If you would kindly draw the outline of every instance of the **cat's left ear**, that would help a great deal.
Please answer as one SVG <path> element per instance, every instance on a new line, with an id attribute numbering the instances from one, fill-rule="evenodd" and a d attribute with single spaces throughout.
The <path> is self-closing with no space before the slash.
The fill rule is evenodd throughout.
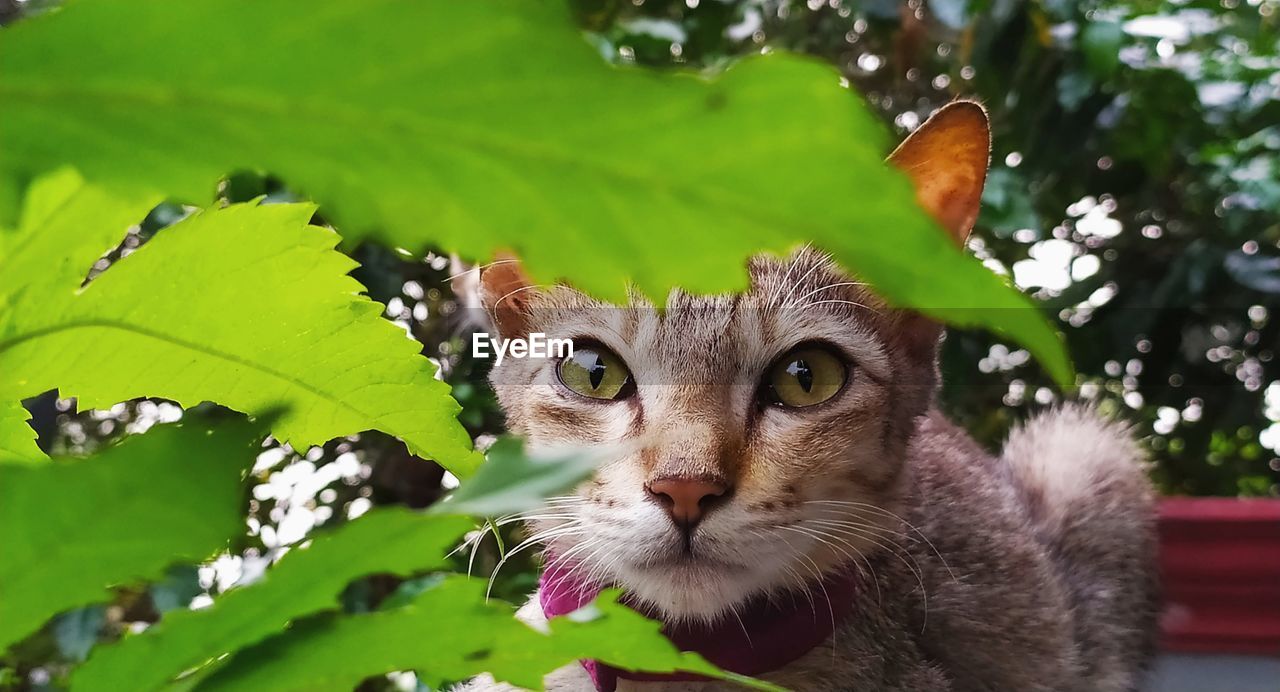
<path id="1" fill-rule="evenodd" d="M 955 101 L 943 107 L 906 138 L 888 158 L 889 162 L 907 174 L 914 183 L 918 202 L 937 221 L 944 227 L 958 244 L 963 245 L 978 216 L 981 196 L 989 164 L 991 145 L 988 117 L 983 107 L 974 101 Z"/>
<path id="2" fill-rule="evenodd" d="M 499 255 L 493 262 L 480 268 L 480 301 L 503 338 L 513 338 L 526 336 L 528 331 L 528 314 L 535 287 L 521 268 L 519 260 L 509 255 Z"/>

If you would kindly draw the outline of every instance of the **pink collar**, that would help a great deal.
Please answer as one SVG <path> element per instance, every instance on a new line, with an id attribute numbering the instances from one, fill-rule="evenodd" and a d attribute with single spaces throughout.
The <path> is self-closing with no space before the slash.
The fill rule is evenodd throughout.
<path id="1" fill-rule="evenodd" d="M 663 631 L 680 650 L 696 652 L 722 669 L 745 675 L 757 675 L 777 670 L 798 659 L 824 642 L 852 611 L 857 588 L 856 573 L 850 570 L 828 576 L 821 585 L 811 585 L 808 593 L 797 593 L 769 599 L 755 598 L 738 612 L 738 617 L 728 616 L 717 622 L 705 625 L 665 625 Z M 556 566 L 556 561 L 547 555 L 547 563 L 554 566 L 544 572 L 540 580 L 539 600 L 545 615 L 551 617 L 569 613 L 591 602 L 602 588 L 585 584 L 568 566 Z M 625 671 L 594 660 L 583 660 L 582 664 L 591 677 L 598 692 L 614 692 L 618 679 L 649 681 L 689 681 L 706 680 L 701 676 L 687 673 L 649 674 Z"/>

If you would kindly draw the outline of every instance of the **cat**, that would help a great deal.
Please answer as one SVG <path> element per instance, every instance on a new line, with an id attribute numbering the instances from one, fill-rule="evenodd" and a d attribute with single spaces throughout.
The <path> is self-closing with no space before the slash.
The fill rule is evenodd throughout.
<path id="1" fill-rule="evenodd" d="M 1135 690 L 1154 651 L 1158 602 L 1152 492 L 1141 451 L 1126 427 L 1081 404 L 1063 404 L 1014 429 L 999 457 L 990 454 L 937 410 L 939 325 L 914 312 L 892 308 L 816 250 L 806 247 L 784 258 L 758 257 L 749 262 L 750 289 L 741 295 L 702 297 L 673 292 L 662 311 L 637 296 L 626 309 L 612 308 L 566 286 L 534 287 L 513 259 L 489 266 L 480 275 L 480 294 L 504 338 L 535 332 L 575 338 L 576 355 L 562 361 L 506 360 L 490 376 L 509 425 L 535 449 L 565 445 L 614 446 L 619 452 L 571 495 L 553 500 L 527 527 L 545 546 L 550 576 L 519 616 L 533 624 L 574 605 L 552 591 L 622 586 L 633 607 L 664 622 L 676 641 L 725 666 L 795 690 Z M 986 113 L 976 102 L 956 101 L 944 107 L 907 138 L 888 159 L 913 181 L 920 204 L 962 245 L 975 221 L 991 148 Z M 728 683 L 673 677 L 645 680 L 591 662 L 567 666 L 545 678 L 549 691 L 728 689 Z M 467 690 L 511 689 L 484 677 L 462 687 Z"/>

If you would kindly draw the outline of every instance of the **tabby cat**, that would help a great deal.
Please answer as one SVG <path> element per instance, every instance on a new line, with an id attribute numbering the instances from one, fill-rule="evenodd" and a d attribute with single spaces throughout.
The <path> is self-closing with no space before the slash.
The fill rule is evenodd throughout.
<path id="1" fill-rule="evenodd" d="M 623 586 L 633 608 L 662 620 L 674 642 L 727 668 L 798 690 L 1134 690 L 1152 653 L 1157 605 L 1152 496 L 1140 451 L 1126 428 L 1076 404 L 1043 413 L 1013 432 L 999 457 L 988 453 L 937 410 L 939 325 L 915 313 L 891 307 L 812 248 L 782 258 L 760 257 L 749 263 L 750 289 L 741 295 L 702 297 L 674 293 L 661 311 L 637 296 L 627 308 L 608 307 L 568 287 L 534 288 L 513 260 L 493 264 L 480 274 L 481 296 L 504 338 L 537 332 L 575 338 L 576 352 L 565 360 L 507 359 L 490 376 L 510 426 L 535 448 L 584 444 L 613 450 L 613 458 L 571 495 L 553 500 L 528 523 L 548 562 L 540 592 L 520 612 L 531 623 L 573 609 L 605 585 Z M 961 244 L 975 221 L 991 148 L 985 111 L 972 101 L 943 107 L 889 157 L 915 183 L 919 203 Z M 705 690 L 728 686 L 689 675 L 643 676 L 584 661 L 556 671 L 545 680 L 549 690 Z M 483 678 L 465 689 L 508 689 Z"/>

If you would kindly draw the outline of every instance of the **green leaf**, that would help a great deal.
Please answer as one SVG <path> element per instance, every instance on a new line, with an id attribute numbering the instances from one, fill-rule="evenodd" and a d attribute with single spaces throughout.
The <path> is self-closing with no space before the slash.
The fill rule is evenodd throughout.
<path id="1" fill-rule="evenodd" d="M 96 649 L 86 664 L 72 675 L 74 690 L 156 690 L 184 672 L 207 665 L 219 657 L 255 643 L 287 627 L 297 617 L 339 607 L 339 594 L 350 581 L 363 576 L 386 573 L 403 575 L 445 566 L 444 555 L 474 523 L 462 517 L 433 517 L 400 508 L 378 509 L 335 531 L 318 534 L 310 546 L 293 549 L 256 584 L 228 591 L 206 609 L 169 612 L 156 626 L 116 644 Z"/>
<path id="2" fill-rule="evenodd" d="M 320 202 L 351 242 L 372 235 L 414 251 L 431 242 L 475 259 L 504 248 L 516 251 L 539 284 L 563 279 L 609 300 L 623 299 L 628 279 L 655 298 L 678 285 L 698 294 L 744 288 L 746 256 L 814 242 L 873 285 L 888 299 L 960 325 L 992 328 L 1030 348 L 1060 383 L 1072 379 L 1065 351 L 1055 332 L 1029 301 L 953 246 L 916 205 L 908 180 L 881 164 L 889 145 L 882 125 L 862 102 L 837 86 L 838 72 L 811 60 L 779 54 L 749 58 L 714 81 L 683 73 L 658 74 L 607 66 L 576 31 L 564 2 L 525 0 L 473 2 L 377 0 L 354 6 L 337 0 L 315 0 L 302 13 L 291 0 L 79 3 L 8 27 L 0 39 L 0 141 L 0 180 L 72 163 L 94 180 L 205 202 L 221 175 L 252 167 L 281 175 Z"/>
<path id="3" fill-rule="evenodd" d="M 423 592 L 409 605 L 393 610 L 343 617 L 321 618 L 304 623 L 239 654 L 196 688 L 201 691 L 258 689 L 311 691 L 351 689 L 367 676 L 399 670 L 417 670 L 423 680 L 433 685 L 466 679 L 487 671 L 500 681 L 539 690 L 547 673 L 582 658 L 596 658 L 621 668 L 654 672 L 689 671 L 742 682 L 759 690 L 777 688 L 720 671 L 696 654 L 679 652 L 660 632 L 660 623 L 650 621 L 617 602 L 618 592 L 609 592 L 584 609 L 549 622 L 550 632 L 539 632 L 514 619 L 510 606 L 484 601 L 484 582 L 452 575 Z"/>
<path id="4" fill-rule="evenodd" d="M 462 514 L 492 517 L 504 514 L 524 511 L 542 506 L 545 498 L 572 488 L 591 474 L 601 461 L 601 452 L 589 449 L 573 450 L 536 458 L 527 455 L 521 439 L 513 437 L 500 438 L 489 450 L 486 461 L 475 475 L 441 502 L 432 507 L 433 512 L 445 514 Z"/>
<path id="5" fill-rule="evenodd" d="M 161 198 L 156 194 L 113 195 L 96 186 L 86 185 L 82 177 L 73 170 L 64 168 L 48 174 L 33 182 L 24 198 L 21 225 L 16 229 L 0 227 L 0 270 L 6 280 L 0 284 L 0 327 L 13 321 L 7 312 L 19 309 L 21 302 L 39 300 L 42 292 L 57 291 L 80 286 L 94 262 L 123 239 L 126 229 L 140 220 Z M 64 227 L 71 222 L 76 222 L 76 228 Z"/>
<path id="6" fill-rule="evenodd" d="M 224 423 L 214 427 L 190 419 L 179 424 L 161 426 L 88 459 L 59 459 L 37 466 L 0 463 L 0 650 L 25 637 L 51 616 L 75 606 L 110 599 L 112 587 L 162 577 L 167 566 L 178 561 L 202 561 L 243 530 L 241 476 L 257 453 L 257 434 L 247 422 Z"/>
<path id="7" fill-rule="evenodd" d="M 625 670 L 664 673 L 681 671 L 692 672 L 735 682 L 745 687 L 763 690 L 779 690 L 777 686 L 740 675 L 720 670 L 697 654 L 680 651 L 661 634 L 662 623 L 644 617 L 619 602 L 621 591 L 607 589 L 591 604 L 565 616 L 551 619 L 548 623 L 556 649 L 575 659 L 596 659 Z"/>
<path id="8" fill-rule="evenodd" d="M 237 205 L 199 213 L 165 230 L 81 288 L 88 267 L 122 238 L 128 219 L 137 220 L 150 203 L 116 201 L 67 170 L 37 181 L 30 194 L 19 229 L 0 231 L 0 271 L 6 279 L 0 298 L 0 390 L 7 398 L 29 396 L 57 387 L 66 396 L 77 396 L 81 408 L 99 408 L 139 396 L 163 397 L 190 406 L 208 399 L 252 415 L 285 408 L 275 424 L 276 437 L 300 447 L 375 428 L 401 437 L 414 452 L 437 459 L 460 476 L 468 476 L 478 459 L 464 430 L 454 417 L 459 409 L 414 340 L 380 316 L 381 306 L 360 295 L 362 287 L 346 274 L 356 265 L 332 248 L 339 238 L 332 231 L 307 225 L 314 209 L 308 205 Z"/>
<path id="9" fill-rule="evenodd" d="M 9 463 L 36 463 L 47 460 L 47 456 L 36 444 L 36 434 L 28 424 L 30 414 L 19 401 L 8 402 L 0 401 L 0 462 Z"/>
<path id="10" fill-rule="evenodd" d="M 1081 46 L 1088 69 L 1097 79 L 1106 79 L 1114 75 L 1120 64 L 1119 52 L 1126 37 L 1121 22 L 1110 20 L 1098 20 L 1087 23 L 1081 34 Z"/>

